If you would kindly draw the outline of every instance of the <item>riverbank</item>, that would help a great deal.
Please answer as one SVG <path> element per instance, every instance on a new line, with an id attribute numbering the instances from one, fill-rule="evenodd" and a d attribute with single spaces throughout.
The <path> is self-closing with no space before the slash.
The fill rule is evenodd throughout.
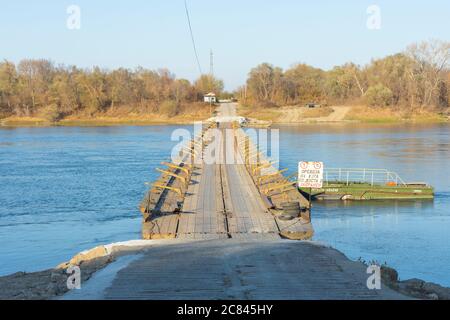
<path id="1" fill-rule="evenodd" d="M 240 115 L 250 118 L 255 118 L 266 121 L 269 121 L 274 124 L 293 124 L 308 123 L 312 124 L 317 123 L 321 124 L 326 123 L 374 123 L 379 124 L 412 123 L 449 123 L 450 116 L 428 111 L 422 111 L 408 112 L 396 110 L 389 108 L 370 108 L 362 106 L 336 106 L 312 108 L 293 106 L 274 108 L 255 109 L 250 107 L 240 106 L 238 111 Z"/>
<path id="2" fill-rule="evenodd" d="M 98 127 L 105 126 L 125 126 L 130 125 L 137 126 L 160 125 L 185 125 L 204 120 L 204 116 L 195 115 L 187 116 L 175 116 L 170 118 L 165 116 L 161 116 L 157 114 L 149 114 L 147 115 L 131 116 L 123 117 L 105 116 L 95 117 L 71 117 L 55 122 L 51 122 L 43 118 L 37 117 L 10 117 L 0 120 L 0 126 L 7 127 L 43 127 L 62 126 L 71 127 L 80 126 L 78 127 L 94 126 Z"/>
<path id="3" fill-rule="evenodd" d="M 96 146 L 98 155 L 113 159 L 111 163 L 102 160 L 95 166 L 98 157 L 83 157 L 84 161 L 79 163 L 76 172 L 84 172 L 85 168 L 93 168 L 92 172 L 86 172 L 85 176 L 93 179 L 80 179 L 76 176 L 71 176 L 66 179 L 54 180 L 55 176 L 60 177 L 60 171 L 51 171 L 34 168 L 42 163 L 36 159 L 36 151 L 28 147 L 35 147 L 35 143 L 18 147 L 18 153 L 7 153 L 8 162 L 4 162 L 4 172 L 11 176 L 6 184 L 5 191 L 17 184 L 17 188 L 5 194 L 10 194 L 12 198 L 2 198 L 2 202 L 7 205 L 8 212 L 14 212 L 18 207 L 14 201 L 19 193 L 28 194 L 27 213 L 32 212 L 31 220 L 34 224 L 23 223 L 23 214 L 13 228 L 5 228 L 3 233 L 8 241 L 3 242 L 7 248 L 13 243 L 25 247 L 23 238 L 14 235 L 24 235 L 27 242 L 27 251 L 21 255 L 36 261 L 34 254 L 38 246 L 53 254 L 61 248 L 52 247 L 52 243 L 86 243 L 91 237 L 107 242 L 120 240 L 107 238 L 108 234 L 117 232 L 117 227 L 103 227 L 120 215 L 115 210 L 130 212 L 135 206 L 121 207 L 123 202 L 136 203 L 136 199 L 128 198 L 129 194 L 135 194 L 141 192 L 140 188 L 133 189 L 137 181 L 148 174 L 148 164 L 156 166 L 160 163 L 161 156 L 167 155 L 171 147 L 161 150 L 149 162 L 149 153 L 140 154 L 137 150 L 148 150 L 148 134 L 143 135 L 141 128 L 123 128 L 121 132 L 136 131 L 129 141 L 145 141 L 147 144 L 136 144 L 132 150 L 129 145 L 118 144 L 114 136 L 109 140 L 101 139 Z M 322 233 L 320 238 L 355 259 L 366 254 L 369 260 L 388 261 L 397 267 L 405 269 L 395 258 L 403 261 L 411 269 L 407 277 L 414 277 L 418 269 L 423 270 L 420 277 L 428 279 L 426 273 L 445 269 L 448 254 L 445 245 L 448 226 L 442 218 L 448 211 L 448 202 L 443 202 L 446 196 L 442 194 L 431 208 L 421 204 L 414 205 L 417 215 L 417 223 L 412 223 L 410 210 L 403 210 L 405 204 L 388 204 L 388 213 L 376 203 L 368 205 L 366 209 L 358 204 L 354 210 L 349 210 L 349 203 L 343 204 L 347 208 L 343 211 L 340 205 L 331 204 L 328 215 L 322 218 L 316 207 L 316 224 L 322 222 L 330 227 Z M 438 126 L 436 131 L 400 130 L 401 135 L 389 134 L 389 140 L 380 141 L 379 133 L 363 130 L 364 134 L 359 135 L 352 131 L 346 136 L 337 135 L 328 128 L 316 138 L 309 140 L 295 135 L 283 137 L 281 149 L 285 167 L 295 168 L 298 163 L 298 156 L 291 150 L 300 150 L 314 158 L 320 158 L 314 152 L 321 143 L 320 159 L 324 159 L 326 163 L 334 163 L 341 153 L 344 160 L 352 164 L 368 163 L 373 157 L 379 161 L 390 161 L 387 166 L 396 170 L 404 167 L 404 163 L 398 161 L 399 158 L 413 160 L 418 157 L 418 164 L 431 160 L 431 165 L 427 166 L 428 170 L 417 170 L 417 165 L 411 165 L 411 176 L 420 180 L 426 178 L 439 183 L 441 191 L 449 190 L 447 180 L 441 179 L 448 169 L 445 161 L 448 157 L 448 126 Z M 89 146 L 84 140 L 71 135 L 69 139 L 61 139 L 61 132 L 72 131 L 62 128 L 55 134 L 51 128 L 51 136 L 58 139 L 57 149 L 64 150 L 63 154 L 48 153 L 49 148 L 40 148 L 44 153 L 46 161 L 53 159 L 54 163 L 68 163 L 69 159 L 83 154 Z M 67 225 L 56 224 L 53 228 L 46 229 L 36 228 L 36 223 L 47 226 L 48 220 L 38 220 L 41 213 L 47 213 L 49 206 L 54 207 L 69 200 L 66 195 L 75 189 L 94 202 L 87 202 L 78 194 L 73 197 L 75 201 L 69 204 L 71 212 L 57 220 L 66 221 Z M 31 141 L 35 134 L 34 130 L 18 130 L 19 137 L 12 139 L 6 131 L 4 137 L 7 144 L 13 146 L 21 141 Z M 142 170 L 130 169 L 125 165 L 114 171 L 114 164 L 127 163 L 129 153 L 135 158 L 141 156 L 140 163 L 144 164 Z M 85 213 L 80 220 L 68 221 L 68 217 L 77 217 L 86 207 L 99 210 L 91 213 L 93 218 L 107 212 L 104 218 L 98 223 Z M 80 238 L 57 238 L 54 234 L 72 228 L 76 224 L 81 224 L 76 233 Z M 42 277 L 45 286 L 52 277 L 52 272 L 30 274 L 29 283 L 35 281 L 36 277 Z M 97 141 L 98 137 L 107 136 L 108 128 L 92 128 L 93 140 Z M 360 229 L 361 221 L 351 220 L 352 216 L 368 222 L 367 229 Z M 147 128 L 156 132 L 157 137 L 169 136 L 170 132 L 164 133 L 159 132 L 160 128 Z M 29 177 L 33 179 L 19 185 L 18 173 L 23 177 Z M 441 272 L 432 281 L 439 282 L 446 277 Z M 124 152 L 115 153 L 104 147 L 109 145 Z M 99 203 L 99 199 L 103 199 L 105 193 L 109 193 L 107 204 Z M 367 158 L 347 157 L 351 153 L 368 156 Z M 342 238 L 359 249 L 342 245 Z M 43 183 L 41 173 L 45 173 L 51 181 Z M 54 281 L 61 277 L 61 271 L 53 274 Z M 45 202 L 49 193 L 54 203 Z M 59 210 L 50 212 L 51 217 L 55 219 L 55 213 L 59 214 Z M 40 242 L 40 234 L 45 235 L 46 242 Z M 37 190 L 46 190 L 32 198 Z M 91 227 L 91 232 L 81 233 L 79 232 Z M 49 136 L 45 136 L 44 143 L 49 143 Z M 10 252 L 17 252 L 17 247 L 10 248 Z M 95 197 L 96 191 L 100 189 L 100 197 Z M 24 150 L 32 156 L 24 157 Z M 297 130 L 308 130 L 307 125 Z M 440 246 L 444 248 L 440 251 L 434 251 Z M 62 274 L 62 280 L 66 279 L 68 275 Z M 129 239 L 136 236 L 127 236 L 122 239 Z M 418 281 L 416 287 L 424 287 Z M 16 278 L 21 278 L 24 274 L 20 273 Z M 424 246 L 432 249 L 423 251 Z M 64 197 L 58 197 L 60 190 Z M 12 270 L 26 270 L 18 267 Z M 30 226 L 21 230 L 22 225 Z M 403 146 L 400 150 L 393 146 Z M 115 260 L 106 264 L 111 266 Z M 65 192 L 65 186 L 71 187 Z M 28 172 L 23 168 L 33 169 Z M 66 154 L 68 158 L 60 158 Z M 131 191 L 124 194 L 123 190 Z M 380 255 L 374 257 L 374 252 Z M 89 270 L 83 273 L 89 275 Z M 8 225 L 12 222 L 8 218 Z"/>
<path id="4" fill-rule="evenodd" d="M 133 108 L 132 106 L 121 106 L 102 111 L 98 111 L 94 113 L 89 113 L 85 111 L 81 111 L 68 115 L 55 117 L 52 113 L 49 114 L 42 111 L 30 116 L 20 116 L 12 115 L 0 117 L 0 126 L 13 127 L 29 127 L 72 126 L 122 126 L 129 125 L 138 126 L 178 124 L 182 125 L 189 124 L 212 117 L 214 111 L 209 105 L 202 103 L 193 103 L 189 104 L 183 104 L 177 109 L 164 109 L 157 111 L 150 109 Z M 171 105 L 166 106 L 171 108 Z"/>
<path id="5" fill-rule="evenodd" d="M 25 300 L 72 299 L 99 299 L 114 297 L 122 299 L 133 298 L 156 298 L 149 295 L 157 289 L 151 290 L 141 296 L 136 286 L 162 286 L 175 287 L 183 282 L 183 294 L 195 298 L 202 298 L 204 290 L 188 279 L 195 278 L 196 265 L 201 266 L 211 260 L 210 272 L 201 271 L 203 284 L 213 291 L 215 284 L 219 286 L 218 298 L 242 298 L 246 299 L 271 297 L 271 299 L 283 298 L 284 290 L 271 285 L 272 282 L 283 283 L 282 288 L 292 289 L 300 282 L 295 294 L 288 299 L 314 299 L 318 298 L 343 299 L 407 299 L 411 298 L 435 300 L 443 300 L 450 299 L 450 289 L 418 280 L 399 281 L 397 271 L 386 267 L 382 268 L 382 289 L 378 291 L 369 291 L 366 286 L 368 276 L 366 272 L 367 266 L 361 262 L 352 261 L 339 251 L 316 242 L 300 242 L 281 240 L 261 241 L 257 244 L 250 240 L 208 241 L 193 241 L 167 240 L 147 241 L 137 240 L 101 246 L 81 253 L 53 269 L 34 273 L 20 273 L 0 278 L 0 299 Z M 81 270 L 81 283 L 82 289 L 71 292 L 67 289 L 67 275 L 66 271 L 69 266 L 79 266 Z M 148 274 L 153 280 L 134 283 L 132 279 L 136 270 L 141 270 L 146 268 L 153 268 Z M 181 263 L 186 265 L 183 272 L 171 274 L 170 279 L 164 279 L 164 273 L 158 273 L 157 268 L 179 268 Z M 174 299 L 173 292 L 168 289 L 160 291 L 159 298 Z M 287 271 L 272 278 L 271 273 L 279 269 L 282 264 Z M 333 284 L 327 292 L 323 292 L 324 283 L 328 281 Z M 286 269 L 293 269 L 297 276 L 289 280 L 291 273 Z M 251 264 L 243 272 L 243 262 Z M 293 263 L 292 259 L 301 259 L 303 263 Z M 226 263 L 211 263 L 222 258 Z M 204 262 L 193 264 L 192 259 Z M 122 261 L 122 257 L 128 257 L 127 262 Z M 126 285 L 122 284 L 126 277 Z M 155 277 L 161 280 L 155 282 Z"/>
<path id="6" fill-rule="evenodd" d="M 450 116 L 426 111 L 406 112 L 393 110 L 389 108 L 369 108 L 361 106 L 335 106 L 313 109 L 291 106 L 276 108 L 268 108 L 255 110 L 248 107 L 240 106 L 238 112 L 241 116 L 253 119 L 257 126 L 259 121 L 264 124 L 305 124 L 348 123 L 387 124 L 414 123 L 420 124 L 450 123 Z M 162 115 L 158 113 L 136 113 L 125 110 L 100 113 L 93 116 L 79 115 L 72 115 L 56 121 L 50 121 L 42 116 L 23 117 L 13 116 L 0 119 L 0 126 L 9 127 L 39 127 L 62 126 L 126 126 L 171 125 L 188 125 L 214 116 L 205 108 L 198 108 L 173 116 Z"/>

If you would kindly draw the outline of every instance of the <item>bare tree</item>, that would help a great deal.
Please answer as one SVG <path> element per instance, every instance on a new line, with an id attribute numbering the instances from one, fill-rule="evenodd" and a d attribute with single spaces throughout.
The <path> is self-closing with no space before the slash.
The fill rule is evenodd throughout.
<path id="1" fill-rule="evenodd" d="M 442 83 L 445 82 L 445 74 L 449 68 L 450 58 L 450 43 L 438 40 L 432 40 L 430 41 L 411 45 L 407 50 L 407 54 L 413 59 L 415 63 L 412 69 L 409 70 L 410 78 L 415 84 L 416 91 L 420 94 L 421 108 L 433 105 L 437 105 L 439 97 L 439 90 Z"/>

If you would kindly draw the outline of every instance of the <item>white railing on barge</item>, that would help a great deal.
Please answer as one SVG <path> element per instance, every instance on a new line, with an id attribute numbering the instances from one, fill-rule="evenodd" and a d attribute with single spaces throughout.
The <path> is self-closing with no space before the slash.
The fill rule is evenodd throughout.
<path id="1" fill-rule="evenodd" d="M 403 185 L 407 185 L 397 173 L 382 169 L 358 169 L 350 168 L 352 169 L 342 168 L 329 168 L 324 170 L 324 184 L 326 185 L 332 183 L 345 183 L 348 185 L 352 183 L 365 183 L 369 184 L 373 186 L 378 184 L 382 184 L 384 185 L 388 184 Z"/>

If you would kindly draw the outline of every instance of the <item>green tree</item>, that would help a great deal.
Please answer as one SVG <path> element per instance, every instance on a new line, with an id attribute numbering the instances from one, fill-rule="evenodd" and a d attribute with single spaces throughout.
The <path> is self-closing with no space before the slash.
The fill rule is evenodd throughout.
<path id="1" fill-rule="evenodd" d="M 133 74 L 127 69 L 120 68 L 120 69 L 112 71 L 111 73 L 107 75 L 107 86 L 108 90 L 107 94 L 108 96 L 107 100 L 110 100 L 110 106 L 112 109 L 116 105 L 122 104 L 127 105 L 136 102 L 136 96 L 134 78 Z"/>
<path id="2" fill-rule="evenodd" d="M 266 102 L 275 103 L 275 98 L 280 91 L 281 93 L 283 74 L 282 69 L 267 63 L 263 63 L 254 68 L 250 71 L 248 80 L 247 81 L 248 93 L 252 98 L 258 102 Z"/>
<path id="3" fill-rule="evenodd" d="M 19 93 L 21 101 L 21 105 L 24 106 L 24 111 L 26 115 L 30 115 L 36 110 L 38 106 L 44 106 L 48 104 L 48 97 L 49 87 L 52 81 L 54 74 L 54 66 L 49 60 L 23 60 L 18 64 L 19 80 Z"/>
<path id="4" fill-rule="evenodd" d="M 55 114 L 57 113 L 60 115 L 57 117 L 64 115 L 69 114 L 77 110 L 80 106 L 76 80 L 76 76 L 79 71 L 74 67 L 68 69 L 61 67 L 57 71 L 49 88 L 50 101 L 51 109 L 56 109 L 56 111 L 53 110 Z"/>
<path id="5" fill-rule="evenodd" d="M 76 75 L 76 81 L 79 94 L 79 98 L 82 105 L 88 113 L 92 115 L 99 111 L 103 111 L 107 107 L 109 99 L 107 93 L 107 85 L 105 72 L 101 71 L 99 67 L 95 67 L 92 72 L 82 72 Z"/>
<path id="6" fill-rule="evenodd" d="M 346 65 L 335 67 L 334 69 L 327 73 L 326 88 L 328 94 L 330 98 L 340 101 L 348 101 L 353 99 L 362 97 L 365 92 L 365 86 L 363 82 L 362 83 L 363 76 L 362 72 L 359 67 L 353 64 L 344 64 Z"/>
<path id="7" fill-rule="evenodd" d="M 13 63 L 6 61 L 2 62 L 4 63 L 0 63 L 0 113 L 8 114 L 13 111 L 14 104 L 17 99 L 18 81 L 18 77 L 15 66 Z"/>
<path id="8" fill-rule="evenodd" d="M 175 100 L 177 103 L 181 103 L 183 101 L 192 101 L 193 99 L 193 90 L 191 84 L 188 80 L 184 79 L 178 79 L 176 80 L 175 80 L 172 86 L 173 90 L 173 96 Z"/>
<path id="9" fill-rule="evenodd" d="M 405 55 L 403 54 L 395 54 L 382 59 L 374 60 L 368 67 L 366 71 L 368 79 L 370 85 L 374 85 L 381 84 L 392 91 L 392 102 L 394 105 L 401 104 L 410 104 L 411 90 L 416 90 L 411 87 L 410 80 L 409 71 L 412 68 L 414 61 Z"/>
<path id="10" fill-rule="evenodd" d="M 292 103 L 299 104 L 315 101 L 323 100 L 325 94 L 324 91 L 324 85 L 326 80 L 325 76 L 326 74 L 323 70 L 311 67 L 305 64 L 298 64 L 286 71 L 285 76 L 288 82 L 287 83 L 288 87 L 287 92 Z"/>
<path id="11" fill-rule="evenodd" d="M 218 79 L 213 76 L 209 75 L 202 75 L 200 78 L 195 81 L 194 86 L 196 91 L 199 96 L 200 99 L 203 95 L 208 93 L 213 92 L 217 95 L 221 94 L 224 88 L 224 84 L 223 81 Z"/>
<path id="12" fill-rule="evenodd" d="M 172 100 L 167 100 L 163 102 L 162 103 L 159 107 L 159 109 L 160 113 L 169 117 L 173 117 L 177 115 L 179 111 L 179 106 L 177 102 Z"/>
<path id="13" fill-rule="evenodd" d="M 369 106 L 382 106 L 382 107 L 391 105 L 393 97 L 393 95 L 392 91 L 388 88 L 381 84 L 377 84 L 377 85 L 369 87 L 369 88 L 365 94 L 365 98 Z"/>

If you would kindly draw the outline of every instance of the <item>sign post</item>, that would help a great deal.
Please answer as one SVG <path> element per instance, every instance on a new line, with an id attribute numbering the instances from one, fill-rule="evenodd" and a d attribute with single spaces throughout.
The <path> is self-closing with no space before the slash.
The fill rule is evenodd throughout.
<path id="1" fill-rule="evenodd" d="M 312 203 L 312 189 L 321 189 L 323 186 L 324 166 L 324 162 L 300 162 L 299 167 L 298 188 L 310 188 L 309 197 L 309 208 L 311 211 Z"/>

